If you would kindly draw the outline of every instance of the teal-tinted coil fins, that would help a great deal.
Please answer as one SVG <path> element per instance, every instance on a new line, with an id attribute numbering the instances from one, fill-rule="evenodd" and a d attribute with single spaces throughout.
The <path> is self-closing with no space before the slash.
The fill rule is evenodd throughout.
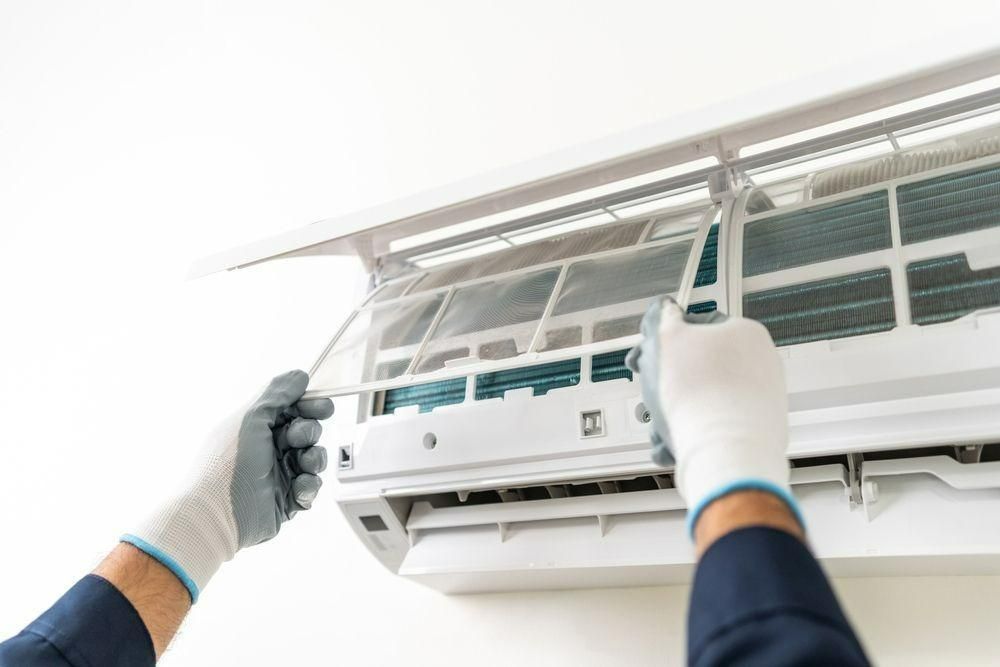
<path id="1" fill-rule="evenodd" d="M 887 191 L 878 191 L 820 208 L 812 208 L 749 222 L 744 226 L 743 275 L 749 277 L 805 265 L 891 248 L 890 218 Z"/>
<path id="2" fill-rule="evenodd" d="M 902 243 L 908 244 L 1000 226 L 1000 165 L 990 168 L 948 175 L 898 187 L 897 195 Z"/>
<path id="3" fill-rule="evenodd" d="M 415 405 L 419 405 L 419 412 L 428 412 L 437 407 L 460 403 L 465 400 L 466 390 L 466 377 L 459 378 L 390 389 L 385 392 L 381 414 L 392 414 L 397 408 Z"/>
<path id="4" fill-rule="evenodd" d="M 625 349 L 612 352 L 595 355 L 592 358 L 591 373 L 591 381 L 596 383 L 618 379 L 628 379 L 630 382 L 633 378 L 633 372 L 627 368 L 625 364 L 625 358 L 629 350 Z"/>
<path id="5" fill-rule="evenodd" d="M 890 273 L 889 269 L 885 268 L 845 276 L 820 280 L 746 294 L 743 299 L 743 314 L 764 324 L 778 346 L 802 343 L 819 340 L 854 336 L 890 330 L 896 323 Z"/>
<path id="6" fill-rule="evenodd" d="M 687 309 L 687 314 L 702 314 L 714 312 L 718 310 L 717 301 L 712 300 L 695 303 L 689 305 Z"/>
<path id="7" fill-rule="evenodd" d="M 708 233 L 696 273 L 694 285 L 695 288 L 714 284 L 717 279 L 718 245 L 719 241 L 719 224 L 717 223 L 712 225 Z"/>
<path id="8" fill-rule="evenodd" d="M 531 387 L 535 396 L 545 395 L 550 390 L 579 384 L 581 375 L 581 359 L 574 359 L 540 365 L 481 374 L 476 377 L 475 400 L 482 400 L 501 397 L 509 390 Z"/>
<path id="9" fill-rule="evenodd" d="M 1000 306 L 1000 267 L 974 271 L 970 269 L 966 255 L 962 253 L 910 263 L 906 271 L 910 291 L 912 319 L 915 324 L 925 325 L 951 321 L 980 309 Z"/>

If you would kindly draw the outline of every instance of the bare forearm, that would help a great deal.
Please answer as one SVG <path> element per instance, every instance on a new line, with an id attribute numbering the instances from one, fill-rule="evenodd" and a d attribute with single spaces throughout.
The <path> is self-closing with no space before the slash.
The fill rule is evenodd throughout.
<path id="1" fill-rule="evenodd" d="M 747 490 L 726 495 L 711 503 L 701 514 L 695 528 L 695 536 L 696 550 L 699 557 L 717 540 L 727 534 L 736 530 L 753 526 L 774 528 L 787 532 L 803 541 L 805 537 L 802 528 L 787 504 L 773 494 L 761 491 Z"/>
<path id="2" fill-rule="evenodd" d="M 188 591 L 175 575 L 157 561 L 130 544 L 122 543 L 117 546 L 93 572 L 112 583 L 133 605 L 150 633 L 157 659 L 163 654 L 191 606 L 191 599 Z"/>

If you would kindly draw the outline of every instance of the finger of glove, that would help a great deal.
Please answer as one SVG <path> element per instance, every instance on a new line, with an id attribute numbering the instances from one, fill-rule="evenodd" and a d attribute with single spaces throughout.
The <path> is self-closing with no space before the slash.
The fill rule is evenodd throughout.
<path id="1" fill-rule="evenodd" d="M 330 418 L 334 413 L 334 404 L 329 398 L 319 398 L 317 399 L 301 399 L 293 406 L 297 411 L 298 416 L 309 419 L 320 420 L 324 420 Z"/>
<path id="2" fill-rule="evenodd" d="M 265 419 L 268 425 L 273 427 L 278 421 L 279 416 L 297 402 L 303 395 L 308 385 L 309 379 L 308 374 L 300 370 L 292 370 L 274 378 L 251 408 L 247 415 L 253 415 Z"/>
<path id="3" fill-rule="evenodd" d="M 312 446 L 318 442 L 322 434 L 322 426 L 318 421 L 310 419 L 295 418 L 292 422 L 275 430 L 275 442 L 281 452 L 291 448 L 303 448 Z"/>
<path id="4" fill-rule="evenodd" d="M 328 464 L 328 454 L 326 449 L 321 446 L 315 446 L 304 449 L 294 451 L 299 471 L 304 473 L 317 474 L 324 472 Z"/>
<path id="5" fill-rule="evenodd" d="M 315 474 L 304 473 L 294 478 L 292 482 L 291 491 L 291 498 L 297 506 L 303 509 L 309 509 L 317 496 L 322 483 L 322 479 Z"/>

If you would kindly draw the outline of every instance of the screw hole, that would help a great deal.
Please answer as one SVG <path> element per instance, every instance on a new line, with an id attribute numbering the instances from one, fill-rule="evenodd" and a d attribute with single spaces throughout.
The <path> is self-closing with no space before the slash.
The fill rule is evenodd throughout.
<path id="1" fill-rule="evenodd" d="M 437 436 L 433 433 L 426 433 L 423 438 L 423 445 L 426 449 L 431 450 L 435 448 L 437 443 Z"/>
<path id="2" fill-rule="evenodd" d="M 651 420 L 651 415 L 649 411 L 643 403 L 639 403 L 636 407 L 635 414 L 637 420 L 642 423 L 649 423 Z"/>

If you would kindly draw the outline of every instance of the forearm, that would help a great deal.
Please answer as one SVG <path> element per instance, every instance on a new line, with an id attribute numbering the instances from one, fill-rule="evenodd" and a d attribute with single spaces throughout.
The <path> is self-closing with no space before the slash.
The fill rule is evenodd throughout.
<path id="1" fill-rule="evenodd" d="M 150 634 L 157 659 L 162 655 L 179 628 L 191 605 L 191 598 L 187 589 L 170 570 L 131 544 L 120 543 L 93 572 L 114 585 L 134 606 Z"/>
<path id="2" fill-rule="evenodd" d="M 741 661 L 747 664 L 814 664 L 867 665 L 867 660 L 822 570 L 806 546 L 803 528 L 785 501 L 767 492 L 743 491 L 723 496 L 706 507 L 695 526 L 696 548 L 700 559 L 692 594 L 688 625 L 688 656 L 692 665 L 721 665 Z"/>

